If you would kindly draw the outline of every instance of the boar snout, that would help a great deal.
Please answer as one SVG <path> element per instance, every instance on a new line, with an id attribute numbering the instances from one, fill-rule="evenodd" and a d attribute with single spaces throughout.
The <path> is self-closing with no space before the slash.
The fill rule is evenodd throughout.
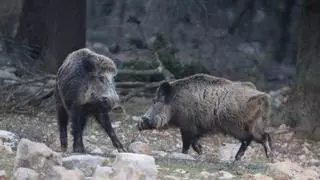
<path id="1" fill-rule="evenodd" d="M 152 124 L 151 126 L 150 119 L 148 117 L 144 116 L 143 117 L 142 115 L 141 120 L 138 124 L 138 127 L 139 131 L 145 130 L 148 129 L 152 129 Z"/>
<path id="2" fill-rule="evenodd" d="M 117 113 L 123 113 L 124 111 L 123 107 L 121 105 L 117 104 L 112 108 L 112 110 L 110 111 Z"/>
<path id="3" fill-rule="evenodd" d="M 118 105 L 119 100 L 118 96 L 112 95 L 114 96 L 104 96 L 103 95 L 102 100 L 109 108 L 111 110 L 118 107 L 119 103 Z"/>

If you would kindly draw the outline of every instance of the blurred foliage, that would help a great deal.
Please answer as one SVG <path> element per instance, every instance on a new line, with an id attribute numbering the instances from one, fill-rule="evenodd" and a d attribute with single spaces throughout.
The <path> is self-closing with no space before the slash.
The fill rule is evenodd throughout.
<path id="1" fill-rule="evenodd" d="M 160 33 L 156 33 L 158 34 L 155 34 L 155 41 L 154 41 L 152 46 L 152 50 L 157 52 L 161 61 L 165 67 L 166 68 L 176 77 L 174 78 L 181 78 L 197 73 L 208 73 L 209 75 L 209 72 L 202 64 L 195 60 L 188 64 L 182 64 L 181 61 L 174 55 L 179 51 L 175 48 L 170 46 L 170 43 L 167 41 L 165 39 Z M 142 70 L 153 69 L 157 68 L 158 64 L 155 60 L 142 58 L 140 56 L 135 59 L 128 61 L 124 63 L 124 69 L 129 69 Z M 158 79 L 163 77 L 161 77 L 155 76 L 157 77 L 148 77 L 149 81 L 161 80 L 160 79 Z M 137 77 L 139 78 L 134 80 L 146 80 L 145 77 Z M 133 77 L 127 77 L 131 79 Z"/>
<path id="2" fill-rule="evenodd" d="M 156 40 L 154 43 L 154 48 L 158 51 L 159 57 L 165 67 L 173 74 L 174 74 L 175 78 L 183 78 L 183 77 L 198 73 L 208 73 L 209 75 L 209 72 L 199 61 L 195 60 L 188 64 L 182 64 L 181 61 L 174 55 L 179 51 L 175 48 L 171 47 L 169 43 L 160 33 L 156 34 Z"/>
<path id="3" fill-rule="evenodd" d="M 205 73 L 209 74 L 209 72 L 201 63 L 194 61 L 188 64 L 184 64 L 180 63 L 180 60 L 175 57 L 171 50 L 164 49 L 159 51 L 159 57 L 165 67 L 173 74 L 174 74 L 175 78 L 183 78 L 183 77 L 198 73 Z"/>
<path id="4" fill-rule="evenodd" d="M 153 69 L 157 68 L 157 64 L 154 60 L 153 62 L 152 59 L 148 60 L 140 59 L 141 58 L 136 58 L 136 59 L 128 61 L 125 61 L 124 64 L 124 69 L 129 69 L 140 70 L 144 70 Z"/>

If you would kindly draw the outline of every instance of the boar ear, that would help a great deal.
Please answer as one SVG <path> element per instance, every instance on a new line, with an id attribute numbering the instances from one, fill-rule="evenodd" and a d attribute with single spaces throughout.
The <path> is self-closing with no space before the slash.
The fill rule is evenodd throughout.
<path id="1" fill-rule="evenodd" d="M 171 89 L 171 84 L 170 86 L 169 82 L 164 82 L 160 85 L 159 90 L 160 93 L 161 91 L 163 95 L 168 95 L 170 93 Z"/>

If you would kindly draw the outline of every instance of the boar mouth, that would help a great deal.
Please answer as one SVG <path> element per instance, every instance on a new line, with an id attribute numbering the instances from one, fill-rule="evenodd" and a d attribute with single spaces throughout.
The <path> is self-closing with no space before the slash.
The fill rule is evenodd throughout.
<path id="1" fill-rule="evenodd" d="M 147 130 L 150 129 L 148 130 L 154 129 L 154 128 L 150 122 L 149 124 L 149 120 L 144 117 L 142 117 L 142 121 L 139 122 L 137 126 L 139 131 L 146 130 Z"/>
<path id="2" fill-rule="evenodd" d="M 170 125 L 168 124 L 163 125 L 159 127 L 156 127 L 150 123 L 149 122 L 148 120 L 144 120 L 140 121 L 137 125 L 138 130 L 140 131 L 147 130 L 151 130 L 156 129 L 160 131 L 169 129 Z"/>

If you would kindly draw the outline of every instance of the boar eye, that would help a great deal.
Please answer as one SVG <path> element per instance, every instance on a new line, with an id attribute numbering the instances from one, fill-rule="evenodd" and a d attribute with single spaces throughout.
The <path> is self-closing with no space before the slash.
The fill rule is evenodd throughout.
<path id="1" fill-rule="evenodd" d="M 103 76 L 99 76 L 99 80 L 102 82 L 104 82 L 104 77 Z"/>

